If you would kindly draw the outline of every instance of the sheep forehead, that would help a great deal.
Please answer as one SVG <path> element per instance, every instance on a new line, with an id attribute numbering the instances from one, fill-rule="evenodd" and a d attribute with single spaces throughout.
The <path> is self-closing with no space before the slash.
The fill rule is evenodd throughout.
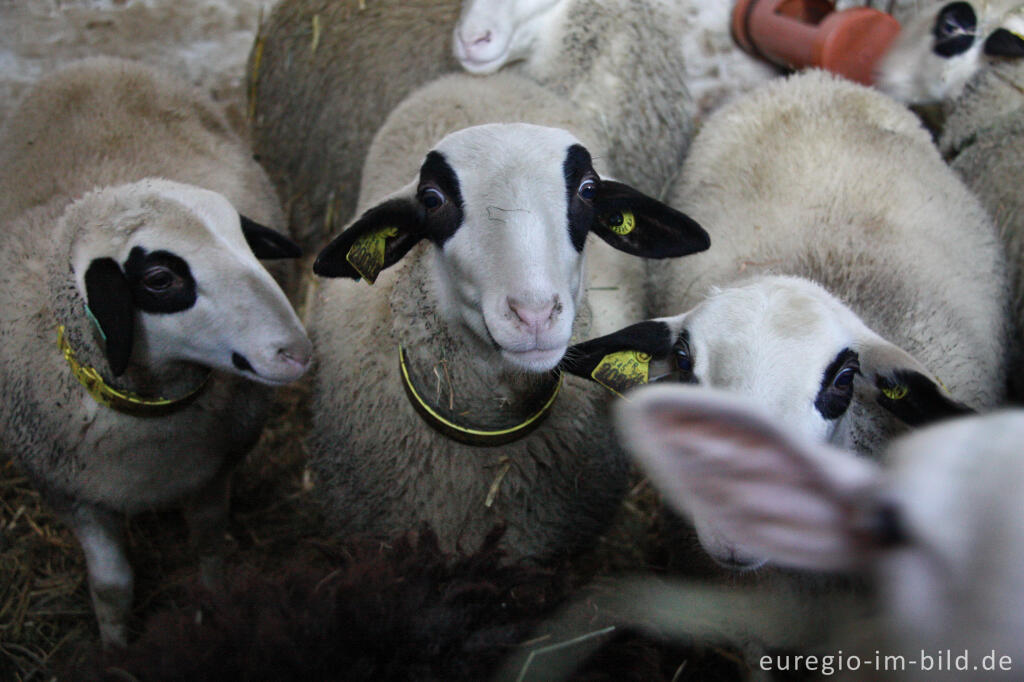
<path id="1" fill-rule="evenodd" d="M 839 352 L 853 345 L 853 337 L 847 319 L 848 315 L 833 297 L 815 284 L 794 278 L 770 277 L 744 285 L 722 289 L 712 294 L 687 317 L 686 323 L 695 357 L 698 378 L 712 385 L 755 393 L 771 404 L 778 406 L 788 405 L 800 411 L 811 410 L 825 370 Z"/>
<path id="2" fill-rule="evenodd" d="M 564 165 L 568 148 L 577 143 L 574 137 L 562 130 L 529 125 L 494 125 L 461 131 L 462 135 L 450 136 L 437 148 L 455 170 L 462 194 L 464 219 L 453 243 L 482 235 L 489 238 L 502 234 L 533 242 L 533 246 L 561 244 L 570 245 L 567 228 L 567 202 Z"/>

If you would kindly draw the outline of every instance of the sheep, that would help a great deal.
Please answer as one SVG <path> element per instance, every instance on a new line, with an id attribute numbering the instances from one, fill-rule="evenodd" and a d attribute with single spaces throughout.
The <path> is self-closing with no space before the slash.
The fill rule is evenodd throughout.
<path id="1" fill-rule="evenodd" d="M 459 12 L 459 0 L 281 0 L 260 28 L 248 60 L 247 85 L 254 151 L 273 181 L 287 210 L 293 233 L 304 248 L 319 248 L 326 238 L 349 219 L 358 195 L 360 167 L 373 136 L 390 110 L 415 88 L 459 67 L 450 53 L 449 35 Z"/>
<path id="2" fill-rule="evenodd" d="M 1024 98 L 1021 94 L 1024 80 L 1024 42 L 1017 34 L 995 32 L 988 40 L 1006 46 L 1000 50 L 1005 54 L 1016 50 L 1017 59 L 1010 58 L 982 70 L 969 82 L 961 96 L 952 104 L 939 145 L 941 152 L 962 179 L 988 209 L 1004 240 L 1013 272 L 1012 313 L 1011 385 L 1016 399 L 1024 395 L 1024 347 L 1024 279 L 1020 273 L 1024 261 L 1024 207 L 1020 195 L 1020 159 L 1024 149 Z"/>
<path id="3" fill-rule="evenodd" d="M 1024 464 L 1019 445 L 1024 435 L 1024 412 L 1018 409 L 954 419 L 904 435 L 889 444 L 883 464 L 805 437 L 781 425 L 768 410 L 739 396 L 703 387 L 651 386 L 636 391 L 615 407 L 615 420 L 621 439 L 668 501 L 685 513 L 711 517 L 720 530 L 753 553 L 771 556 L 773 562 L 803 569 L 856 571 L 868 576 L 879 594 L 870 621 L 843 635 L 833 631 L 829 651 L 844 651 L 861 662 L 873 659 L 875 652 L 915 661 L 902 672 L 907 679 L 935 679 L 935 659 L 946 652 L 970 658 L 952 669 L 959 679 L 1019 679 L 1010 671 L 1024 659 L 1024 523 L 1020 522 L 1019 488 L 1024 482 Z M 771 594 L 759 606 L 753 599 L 747 611 L 732 611 L 734 619 L 763 619 Z M 822 608 L 822 604 L 797 604 L 799 612 Z M 875 671 L 866 663 L 856 678 Z M 799 623 L 791 605 L 787 620 Z M 668 601 L 662 593 L 659 608 L 665 609 Z M 932 656 L 929 671 L 922 656 Z"/>
<path id="4" fill-rule="evenodd" d="M 460 67 L 452 55 L 451 36 L 460 10 L 454 1 L 422 0 L 417 3 L 383 0 L 355 5 L 355 0 L 339 3 L 293 0 L 280 3 L 257 39 L 249 63 L 255 149 L 290 210 L 290 221 L 303 247 L 317 245 L 353 215 L 360 168 L 370 139 L 393 107 L 414 88 Z M 608 152 L 622 177 L 649 195 L 658 196 L 681 161 L 693 130 L 693 106 L 685 85 L 678 39 L 669 31 L 663 8 L 652 0 L 611 0 L 574 4 L 572 25 L 560 25 L 534 57 L 509 68 L 572 101 L 596 129 L 612 141 Z M 467 5 L 463 18 L 478 11 Z"/>
<path id="5" fill-rule="evenodd" d="M 651 320 L 573 347 L 562 366 L 575 374 L 600 377 L 607 356 L 630 349 L 650 353 L 649 376 L 671 375 L 680 381 L 725 388 L 753 397 L 801 437 L 833 442 L 867 455 L 879 452 L 884 442 L 905 427 L 998 404 L 1005 392 L 1007 269 L 999 237 L 980 203 L 942 161 L 927 132 L 907 109 L 882 94 L 819 71 L 808 71 L 769 85 L 719 111 L 700 132 L 669 202 L 709 228 L 716 247 L 681 264 L 650 263 L 647 283 Z M 727 565 L 758 562 L 756 557 L 741 557 L 697 526 L 699 538 L 712 555 Z"/>
<path id="6" fill-rule="evenodd" d="M 944 108 L 959 95 L 967 81 L 984 66 L 985 60 L 1001 42 L 999 37 L 1011 30 L 1020 33 L 1022 29 L 1021 0 L 981 0 L 972 2 L 944 0 L 916 9 L 905 22 L 899 36 L 878 65 L 875 85 L 882 91 L 907 104 L 926 105 L 940 103 Z"/>
<path id="7" fill-rule="evenodd" d="M 84 666 L 78 665 L 66 676 L 78 680 L 171 680 L 331 680 L 475 682 L 495 679 L 494 670 L 512 650 L 551 648 L 564 651 L 572 646 L 556 646 L 574 634 L 591 632 L 595 614 L 543 634 L 539 641 L 527 642 L 533 632 L 572 592 L 573 582 L 567 571 L 538 567 L 526 561 L 509 562 L 499 547 L 501 530 L 496 528 L 474 552 L 455 555 L 441 551 L 435 533 L 421 528 L 388 540 L 357 538 L 329 544 L 317 542 L 318 560 L 290 558 L 285 564 L 263 574 L 234 569 L 227 590 L 217 594 L 193 585 L 171 608 L 149 617 L 143 635 L 125 651 L 106 652 Z M 669 680 L 662 660 L 672 655 L 657 643 L 634 633 L 593 639 L 606 646 L 572 679 L 610 682 Z"/>
<path id="8" fill-rule="evenodd" d="M 388 117 L 368 155 L 358 217 L 318 255 L 313 271 L 323 277 L 380 279 L 370 291 L 351 282 L 325 279 L 316 296 L 309 328 L 319 360 L 313 383 L 310 456 L 319 494 L 340 531 L 395 534 L 425 519 L 438 531 L 444 549 L 477 542 L 496 521 L 509 524 L 504 545 L 511 555 L 547 559 L 580 549 L 604 527 L 625 489 L 626 461 L 597 423 L 603 396 L 585 383 L 552 374 L 573 332 L 586 333 L 591 315 L 584 300 L 583 246 L 590 230 L 620 251 L 643 257 L 677 256 L 707 248 L 707 236 L 697 224 L 672 209 L 594 171 L 600 152 L 583 147 L 578 136 L 550 125 L 573 121 L 572 106 L 528 80 L 508 73 L 482 79 L 458 73 L 416 91 Z M 615 282 L 617 262 L 607 258 L 586 282 Z M 479 438 L 458 428 L 489 432 Z M 430 244 L 412 249 L 425 236 Z"/>
<path id="9" fill-rule="evenodd" d="M 594 8 L 595 3 L 570 0 L 466 0 L 453 37 L 454 51 L 464 69 L 472 73 L 490 73 L 523 60 L 522 70 L 544 82 L 554 78 L 565 90 L 567 85 L 595 111 L 608 112 L 608 96 L 593 97 L 594 83 L 567 79 L 564 74 L 579 72 L 586 59 L 619 59 L 617 51 L 643 48 L 647 51 L 633 58 L 639 71 L 628 78 L 617 78 L 622 106 L 636 105 L 636 98 L 629 95 L 628 88 L 662 89 L 664 93 L 654 98 L 645 95 L 657 116 L 664 116 L 664 127 L 678 125 L 686 111 L 669 112 L 684 102 L 679 80 L 665 80 L 680 77 L 695 105 L 691 113 L 698 121 L 732 95 L 747 90 L 779 74 L 779 69 L 740 50 L 730 35 L 730 2 L 604 2 L 605 8 Z M 561 65 L 550 56 L 565 50 L 564 44 L 574 45 L 593 41 L 589 47 Z M 611 116 L 611 121 L 624 121 L 618 135 L 635 145 L 636 133 L 629 132 L 629 113 Z M 628 12 L 639 18 L 629 25 L 621 20 Z M 589 80 L 604 76 L 596 69 Z M 623 68 L 612 66 L 595 66 L 606 70 Z M 651 62 L 657 57 L 664 60 L 660 65 Z M 654 33 L 648 24 L 661 27 Z"/>
<path id="10" fill-rule="evenodd" d="M 507 64 L 509 69 L 522 74 L 570 99 L 609 141 L 609 158 L 620 174 L 645 193 L 660 198 L 685 155 L 695 128 L 696 107 L 687 86 L 686 47 L 680 40 L 674 10 L 658 0 L 604 0 L 600 2 L 581 0 L 544 0 L 540 2 L 465 0 L 452 40 L 454 52 L 463 68 L 474 74 L 490 74 Z"/>
<path id="11" fill-rule="evenodd" d="M 256 259 L 298 256 L 289 238 L 238 213 L 239 208 L 261 217 L 280 216 L 267 180 L 211 104 L 169 74 L 118 59 L 95 59 L 78 62 L 38 82 L 0 133 L 0 244 L 0 387 L 6 397 L 0 406 L 0 445 L 27 473 L 49 503 L 74 531 L 85 553 L 91 596 L 105 646 L 125 644 L 133 581 L 119 527 L 119 513 L 184 503 L 206 582 L 216 581 L 227 508 L 229 471 L 255 443 L 270 409 L 271 387 L 299 379 L 310 363 L 312 347 L 285 294 Z"/>

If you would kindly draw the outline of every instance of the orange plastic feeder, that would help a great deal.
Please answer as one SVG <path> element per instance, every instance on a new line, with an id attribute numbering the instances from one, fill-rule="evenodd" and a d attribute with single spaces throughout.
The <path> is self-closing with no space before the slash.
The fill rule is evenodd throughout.
<path id="1" fill-rule="evenodd" d="M 887 13 L 865 6 L 836 11 L 833 3 L 827 0 L 738 0 L 732 14 L 731 28 L 733 37 L 746 52 L 781 66 L 793 69 L 820 67 L 866 85 L 872 85 L 875 65 L 890 47 L 900 30 L 900 23 Z"/>

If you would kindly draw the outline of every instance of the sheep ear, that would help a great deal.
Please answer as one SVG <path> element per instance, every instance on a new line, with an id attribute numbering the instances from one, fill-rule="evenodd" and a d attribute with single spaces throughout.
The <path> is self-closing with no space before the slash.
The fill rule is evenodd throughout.
<path id="1" fill-rule="evenodd" d="M 706 250 L 710 245 L 709 235 L 696 221 L 663 203 L 649 197 L 626 185 L 615 181 L 603 180 L 594 201 L 596 212 L 592 232 L 616 249 L 645 258 L 666 258 L 682 256 Z"/>
<path id="2" fill-rule="evenodd" d="M 580 377 L 593 380 L 613 392 L 620 395 L 628 389 L 647 383 L 649 379 L 649 364 L 652 358 L 662 358 L 668 355 L 674 342 L 674 334 L 667 323 L 657 320 L 648 320 L 624 328 L 611 334 L 571 346 L 567 351 L 560 365 L 562 369 Z"/>
<path id="3" fill-rule="evenodd" d="M 354 279 L 365 278 L 370 284 L 374 283 L 380 271 L 396 263 L 417 243 L 425 236 L 421 213 L 414 199 L 407 197 L 401 197 L 388 200 L 368 210 L 354 223 L 333 240 L 319 253 L 313 267 L 314 273 L 324 277 L 346 277 Z"/>
<path id="4" fill-rule="evenodd" d="M 85 283 L 88 308 L 98 325 L 105 339 L 107 359 L 113 376 L 120 376 L 126 369 L 132 350 L 134 334 L 134 310 L 130 285 L 126 277 L 117 262 L 109 257 L 92 260 L 85 274 Z"/>
<path id="5" fill-rule="evenodd" d="M 288 259 L 298 258 L 302 256 L 302 250 L 297 244 L 284 235 L 273 229 L 260 224 L 240 214 L 241 229 L 246 240 L 256 257 L 261 260 Z"/>
<path id="6" fill-rule="evenodd" d="M 859 511 L 881 472 L 875 463 L 827 446 L 804 441 L 782 431 L 754 405 L 726 392 L 700 387 L 656 385 L 637 390 L 630 401 L 618 401 L 613 410 L 619 438 L 669 504 L 688 516 L 697 517 L 734 545 L 778 564 L 810 569 L 834 569 L 856 565 L 873 538 L 863 527 Z"/>
<path id="7" fill-rule="evenodd" d="M 1016 58 L 1024 57 L 1024 38 L 1004 28 L 999 28 L 991 33 L 986 40 L 984 44 L 984 53 L 989 56 Z"/>
<path id="8" fill-rule="evenodd" d="M 876 402 L 906 424 L 917 427 L 946 418 L 974 413 L 972 409 L 954 400 L 929 371 L 908 353 L 893 344 L 879 338 L 858 348 L 862 375 L 876 393 Z"/>

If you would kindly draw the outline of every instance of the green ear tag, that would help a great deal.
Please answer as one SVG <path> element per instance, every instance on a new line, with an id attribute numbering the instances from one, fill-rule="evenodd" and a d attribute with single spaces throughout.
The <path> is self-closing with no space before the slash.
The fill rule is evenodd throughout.
<path id="1" fill-rule="evenodd" d="M 627 235 L 635 229 L 636 222 L 634 214 L 628 211 L 625 211 L 613 217 L 613 222 L 609 222 L 608 226 L 611 231 L 619 235 Z"/>
<path id="2" fill-rule="evenodd" d="M 346 259 L 353 267 L 369 284 L 373 284 L 380 272 L 384 267 L 385 261 L 386 239 L 398 236 L 398 229 L 393 227 L 386 227 L 358 238 L 353 244 L 346 255 Z"/>
<path id="3" fill-rule="evenodd" d="M 897 385 L 899 384 L 886 388 L 882 388 L 881 391 L 888 399 L 896 401 L 905 398 L 909 391 L 908 387 L 904 385 Z"/>
<path id="4" fill-rule="evenodd" d="M 620 396 L 629 388 L 648 383 L 649 377 L 649 365 L 651 358 L 650 354 L 631 350 L 627 350 L 610 354 L 604 357 L 591 373 L 591 378 Z"/>

